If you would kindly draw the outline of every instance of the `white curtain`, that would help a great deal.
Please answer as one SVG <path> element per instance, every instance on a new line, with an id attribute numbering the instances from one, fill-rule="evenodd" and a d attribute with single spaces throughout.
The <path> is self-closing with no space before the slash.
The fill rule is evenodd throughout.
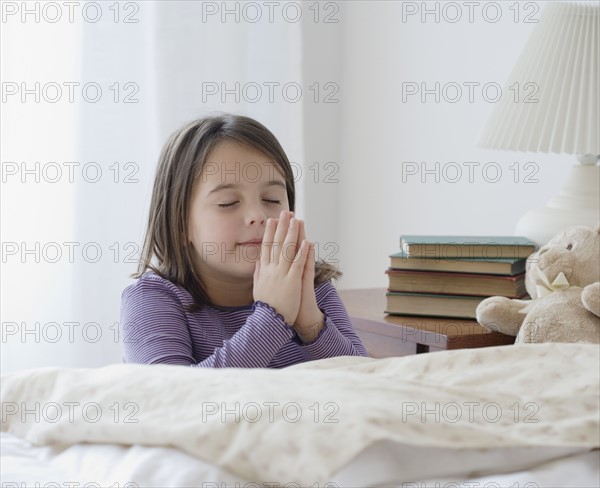
<path id="1" fill-rule="evenodd" d="M 297 179 L 297 213 L 310 222 L 309 212 L 318 215 L 334 212 L 335 191 L 310 191 L 314 180 L 306 178 L 316 153 L 336 162 L 337 142 L 335 129 L 338 105 L 314 102 L 319 89 L 334 93 L 338 70 L 339 31 L 334 23 L 320 30 L 308 3 L 298 3 L 301 17 L 296 21 L 298 10 L 290 6 L 286 12 L 274 9 L 270 20 L 268 6 L 258 1 L 253 9 L 242 2 L 180 2 L 121 2 L 117 10 L 102 2 L 102 19 L 92 23 L 75 16 L 75 22 L 60 26 L 46 22 L 37 23 L 7 22 L 2 37 L 3 53 L 11 51 L 7 64 L 10 79 L 29 82 L 74 81 L 88 85 L 87 101 L 75 90 L 75 103 L 19 103 L 10 99 L 5 113 L 12 127 L 2 128 L 3 162 L 38 161 L 48 170 L 50 160 L 64 168 L 75 168 L 72 182 L 65 177 L 57 183 L 21 181 L 12 164 L 3 169 L 3 239 L 2 371 L 41 366 L 93 367 L 121 361 L 118 327 L 121 292 L 130 282 L 144 234 L 155 168 L 161 146 L 171 132 L 189 120 L 217 110 L 251 115 L 271 129 L 304 176 Z M 335 242 L 335 226 L 315 225 L 309 239 Z M 39 263 L 21 251 L 40 243 Z M 63 252 L 63 259 L 48 263 L 49 253 L 56 248 Z M 40 68 L 26 73 L 29 65 Z M 318 106 L 326 108 L 315 116 Z"/>

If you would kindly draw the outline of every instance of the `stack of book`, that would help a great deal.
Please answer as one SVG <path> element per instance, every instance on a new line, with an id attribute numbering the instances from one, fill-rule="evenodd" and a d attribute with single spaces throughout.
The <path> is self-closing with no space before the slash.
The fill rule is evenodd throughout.
<path id="1" fill-rule="evenodd" d="M 525 270 L 526 258 L 536 250 L 536 245 L 525 237 L 511 236 L 404 236 L 400 240 L 401 251 L 390 255 L 390 267 L 385 271 L 389 279 L 386 314 L 474 319 L 477 305 L 486 298 L 492 296 L 504 296 L 510 298 L 522 298 L 527 296 L 525 285 Z"/>

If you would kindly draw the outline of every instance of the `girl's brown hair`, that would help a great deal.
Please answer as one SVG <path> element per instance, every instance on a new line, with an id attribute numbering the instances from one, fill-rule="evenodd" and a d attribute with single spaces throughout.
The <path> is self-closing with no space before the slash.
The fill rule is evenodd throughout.
<path id="1" fill-rule="evenodd" d="M 201 279 L 196 272 L 194 248 L 189 245 L 188 224 L 190 204 L 195 183 L 201 175 L 209 155 L 220 142 L 229 141 L 248 146 L 261 152 L 278 165 L 284 176 L 290 209 L 294 212 L 295 200 L 294 175 L 289 161 L 283 149 L 273 134 L 263 125 L 248 117 L 230 114 L 220 114 L 194 120 L 174 132 L 165 143 L 160 155 L 153 188 L 147 228 L 137 271 L 130 276 L 138 279 L 148 270 L 186 289 L 193 296 L 194 304 L 187 310 L 192 312 L 202 309 L 204 305 L 212 305 Z M 341 271 L 322 260 L 317 260 L 315 268 L 315 285 L 341 277 Z"/>

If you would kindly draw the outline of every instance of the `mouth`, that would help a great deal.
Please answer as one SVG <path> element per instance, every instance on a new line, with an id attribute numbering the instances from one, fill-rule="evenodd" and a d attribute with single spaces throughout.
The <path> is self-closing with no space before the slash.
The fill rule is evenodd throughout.
<path id="1" fill-rule="evenodd" d="M 262 240 L 250 240 L 252 241 L 248 241 L 240 243 L 239 244 L 239 245 L 244 246 L 258 246 L 262 245 Z"/>

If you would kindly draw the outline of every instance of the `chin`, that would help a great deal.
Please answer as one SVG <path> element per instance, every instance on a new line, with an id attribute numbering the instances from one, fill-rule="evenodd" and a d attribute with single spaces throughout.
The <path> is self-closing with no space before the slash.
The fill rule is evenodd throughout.
<path id="1" fill-rule="evenodd" d="M 258 259 L 253 261 L 247 259 L 241 261 L 237 263 L 233 263 L 229 269 L 235 274 L 241 277 L 248 277 L 252 278 L 254 274 L 255 268 L 255 264 Z"/>

